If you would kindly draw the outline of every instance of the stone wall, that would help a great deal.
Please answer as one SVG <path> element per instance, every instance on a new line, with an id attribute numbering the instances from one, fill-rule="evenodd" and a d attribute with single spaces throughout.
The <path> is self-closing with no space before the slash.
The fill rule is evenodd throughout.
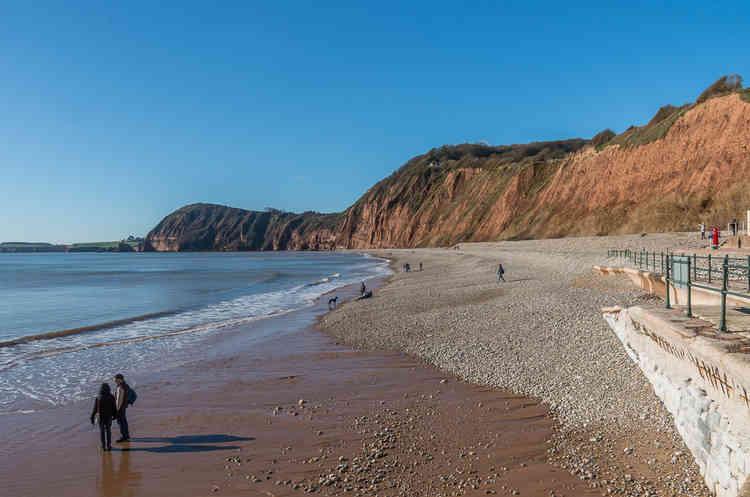
<path id="1" fill-rule="evenodd" d="M 744 354 L 729 353 L 728 345 L 688 327 L 687 320 L 674 319 L 676 314 L 667 311 L 637 307 L 626 309 L 616 307 L 603 309 L 604 318 L 622 342 L 629 356 L 642 370 L 652 385 L 655 393 L 673 416 L 677 429 L 695 458 L 707 485 L 719 497 L 750 496 L 743 488 L 750 472 L 750 367 Z"/>

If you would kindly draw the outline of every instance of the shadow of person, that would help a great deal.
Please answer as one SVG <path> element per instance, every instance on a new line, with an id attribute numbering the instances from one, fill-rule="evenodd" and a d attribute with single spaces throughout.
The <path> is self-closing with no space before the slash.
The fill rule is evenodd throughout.
<path id="1" fill-rule="evenodd" d="M 254 441 L 255 437 L 241 437 L 223 434 L 207 434 L 203 435 L 187 435 L 172 437 L 148 437 L 132 438 L 130 442 L 153 443 L 186 444 L 186 445 L 201 444 L 213 444 L 246 441 Z"/>
<path id="2" fill-rule="evenodd" d="M 101 497 L 132 497 L 136 495 L 138 486 L 137 484 L 141 477 L 141 473 L 132 471 L 129 451 L 123 450 L 119 452 L 117 469 L 115 470 L 113 459 L 113 452 L 104 452 L 102 460 L 101 473 L 98 479 L 98 495 Z"/>
<path id="3" fill-rule="evenodd" d="M 241 448 L 238 446 L 225 446 L 203 445 L 195 445 L 174 444 L 158 447 L 124 447 L 119 450 L 123 453 L 138 452 L 163 453 L 181 453 L 202 452 L 206 452 L 228 450 L 237 450 Z"/>

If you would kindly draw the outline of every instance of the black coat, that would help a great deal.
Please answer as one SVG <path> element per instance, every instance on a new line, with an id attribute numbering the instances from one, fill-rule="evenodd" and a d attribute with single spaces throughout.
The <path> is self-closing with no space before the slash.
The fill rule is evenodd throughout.
<path id="1" fill-rule="evenodd" d="M 116 412 L 116 405 L 114 396 L 108 393 L 106 394 L 101 394 L 96 397 L 91 415 L 91 422 L 94 423 L 94 418 L 97 413 L 99 414 L 99 423 L 110 423 L 115 416 Z"/>

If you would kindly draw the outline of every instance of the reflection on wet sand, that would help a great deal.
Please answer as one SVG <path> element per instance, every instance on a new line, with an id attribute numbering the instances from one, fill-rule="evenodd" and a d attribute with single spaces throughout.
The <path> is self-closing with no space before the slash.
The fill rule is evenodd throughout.
<path id="1" fill-rule="evenodd" d="M 135 446 L 127 444 L 110 452 L 102 452 L 101 470 L 97 479 L 98 495 L 102 497 L 127 497 L 134 496 L 138 493 L 142 476 L 140 471 L 131 471 L 131 453 L 136 452 L 162 453 L 166 454 L 173 453 L 207 452 L 227 450 L 239 450 L 240 446 L 228 445 L 219 446 L 206 444 L 247 441 L 253 441 L 254 437 L 242 437 L 224 434 L 210 434 L 206 435 L 190 435 L 171 437 L 156 437 L 134 438 L 131 442 L 137 444 L 161 444 L 157 446 Z"/>
<path id="2" fill-rule="evenodd" d="M 130 451 L 126 451 L 106 452 L 102 454 L 101 470 L 97 482 L 97 494 L 101 497 L 128 497 L 135 496 L 137 492 L 141 478 L 141 472 L 137 472 L 131 471 L 130 464 Z M 118 463 L 115 469 L 115 459 Z"/>

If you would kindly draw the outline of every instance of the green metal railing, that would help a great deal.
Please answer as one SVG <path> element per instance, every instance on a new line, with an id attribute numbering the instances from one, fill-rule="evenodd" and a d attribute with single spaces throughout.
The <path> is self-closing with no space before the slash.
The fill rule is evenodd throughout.
<path id="1" fill-rule="evenodd" d="M 671 287 L 687 289 L 687 304 L 686 313 L 688 317 L 693 317 L 692 308 L 692 288 L 697 288 L 721 294 L 721 313 L 719 331 L 726 332 L 726 303 L 727 295 L 750 299 L 750 257 L 730 257 L 726 255 L 718 257 L 709 254 L 705 256 L 681 254 L 676 254 L 669 252 L 649 252 L 644 250 L 618 249 L 608 249 L 608 258 L 615 257 L 641 270 L 653 272 L 664 276 L 667 290 Z M 665 291 L 665 308 L 672 308 L 670 301 L 670 291 Z M 721 287 L 709 286 L 712 282 L 721 279 Z"/>

